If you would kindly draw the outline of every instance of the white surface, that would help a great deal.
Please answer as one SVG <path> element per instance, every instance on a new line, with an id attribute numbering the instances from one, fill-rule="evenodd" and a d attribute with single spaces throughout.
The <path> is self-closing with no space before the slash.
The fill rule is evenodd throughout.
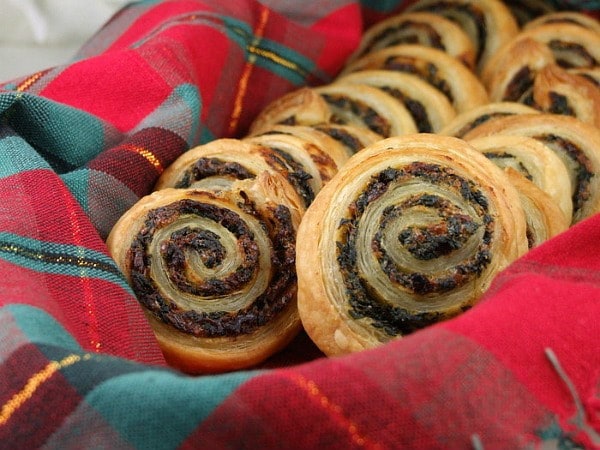
<path id="1" fill-rule="evenodd" d="M 0 0 L 0 82 L 34 73 L 39 70 L 69 62 L 80 46 L 96 32 L 115 12 L 129 0 Z"/>

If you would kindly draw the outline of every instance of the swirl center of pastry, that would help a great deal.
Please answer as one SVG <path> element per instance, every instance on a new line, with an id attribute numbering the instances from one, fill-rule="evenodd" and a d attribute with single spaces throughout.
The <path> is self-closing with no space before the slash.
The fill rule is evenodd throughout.
<path id="1" fill-rule="evenodd" d="M 420 211 L 423 216 L 421 223 L 410 225 L 399 232 L 397 238 L 399 243 L 415 258 L 421 260 L 430 260 L 447 255 L 463 246 L 481 225 L 465 214 L 461 214 L 451 203 L 433 195 L 426 195 L 409 202 L 404 207 L 412 207 Z M 385 217 L 381 225 L 384 230 L 389 220 Z M 439 210 L 431 211 L 433 207 Z"/>
<path id="2" fill-rule="evenodd" d="M 344 279 L 350 309 L 349 314 L 356 318 L 368 317 L 373 320 L 373 326 L 384 329 L 391 335 L 406 333 L 410 327 L 420 328 L 439 319 L 440 310 L 454 307 L 465 300 L 459 292 L 478 278 L 491 262 L 491 243 L 495 224 L 489 212 L 486 196 L 471 182 L 447 168 L 431 163 L 415 162 L 400 168 L 389 168 L 373 175 L 370 182 L 348 208 L 349 216 L 340 222 L 337 260 Z M 456 295 L 444 296 L 448 291 L 456 291 Z M 412 319 L 409 327 L 406 319 L 409 315 Z"/>
<path id="3" fill-rule="evenodd" d="M 152 210 L 129 250 L 132 286 L 141 303 L 163 321 L 188 334 L 206 337 L 231 336 L 250 333 L 283 310 L 293 297 L 287 286 L 294 278 L 294 246 L 282 246 L 269 253 L 270 242 L 261 224 L 254 221 L 252 212 L 247 204 L 248 214 L 227 209 L 218 205 L 187 200 L 180 201 Z M 292 233 L 291 218 L 288 209 L 280 207 L 273 213 L 273 232 L 285 239 Z M 267 268 L 272 263 L 284 272 L 274 277 Z"/>

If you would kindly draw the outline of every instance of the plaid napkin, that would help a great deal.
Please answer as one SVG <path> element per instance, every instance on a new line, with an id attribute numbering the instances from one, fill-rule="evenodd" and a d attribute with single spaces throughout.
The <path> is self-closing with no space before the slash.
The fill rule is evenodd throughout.
<path id="1" fill-rule="evenodd" d="M 75 61 L 0 85 L 0 448 L 143 448 L 329 448 L 434 448 L 453 449 L 600 448 L 600 217 L 592 217 L 529 253 L 500 274 L 484 301 L 468 313 L 377 349 L 335 359 L 324 359 L 303 334 L 284 352 L 259 369 L 212 376 L 191 377 L 167 367 L 136 300 L 104 246 L 104 239 L 117 218 L 142 196 L 150 192 L 163 169 L 188 148 L 217 137 L 243 135 L 253 117 L 269 101 L 298 86 L 330 82 L 359 41 L 361 27 L 405 6 L 401 1 L 253 1 L 140 1 L 123 8 L 83 47 Z"/>

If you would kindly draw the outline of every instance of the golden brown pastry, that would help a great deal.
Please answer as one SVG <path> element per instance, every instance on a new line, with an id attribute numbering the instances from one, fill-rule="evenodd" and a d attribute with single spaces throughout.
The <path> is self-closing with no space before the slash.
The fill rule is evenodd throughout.
<path id="1" fill-rule="evenodd" d="M 357 153 L 322 190 L 305 214 L 298 232 L 297 260 L 299 313 L 305 329 L 310 337 L 325 354 L 333 356 L 373 347 L 464 311 L 476 303 L 497 272 L 528 250 L 525 216 L 516 190 L 508 181 L 504 172 L 462 139 L 423 133 L 381 140 Z"/>
<path id="2" fill-rule="evenodd" d="M 313 126 L 331 123 L 363 127 L 384 137 L 395 135 L 416 132 L 416 126 L 409 112 L 401 102 L 381 90 L 371 86 L 363 85 L 348 85 L 344 83 L 333 83 L 313 88 L 305 88 L 292 92 L 268 105 L 257 117 L 250 126 L 249 135 L 257 135 L 265 133 L 272 129 L 274 125 L 296 125 Z"/>
<path id="3" fill-rule="evenodd" d="M 515 72 L 515 67 L 522 71 L 522 67 L 527 65 L 531 72 L 535 73 L 535 68 L 540 68 L 550 63 L 555 63 L 565 68 L 590 68 L 600 64 L 600 35 L 594 31 L 576 24 L 563 22 L 564 23 L 548 23 L 539 25 L 521 32 L 497 52 L 486 64 L 482 71 L 482 80 L 489 90 L 492 76 L 495 71 L 507 72 L 507 65 Z M 546 50 L 542 50 L 544 46 Z M 547 55 L 551 54 L 551 58 Z M 505 74 L 502 78 L 506 78 Z"/>
<path id="4" fill-rule="evenodd" d="M 559 208 L 570 223 L 573 210 L 573 205 L 571 197 L 572 188 L 569 173 L 562 159 L 550 148 L 536 139 L 529 137 L 505 134 L 496 134 L 472 139 L 468 141 L 475 149 L 481 152 L 496 165 L 503 169 L 510 168 L 518 172 L 547 194 L 553 204 Z"/>
<path id="5" fill-rule="evenodd" d="M 555 64 L 549 64 L 538 72 L 534 81 L 532 95 L 532 105 L 536 108 L 549 113 L 569 115 L 596 126 L 600 128 L 600 87 L 585 77 L 577 74 L 571 73 Z"/>
<path id="6" fill-rule="evenodd" d="M 129 281 L 152 326 L 168 364 L 190 373 L 219 372 L 250 367 L 264 360 L 287 345 L 301 328 L 296 305 L 297 286 L 295 272 L 295 234 L 301 217 L 299 208 L 288 195 L 290 187 L 281 177 L 263 172 L 257 178 L 235 182 L 230 189 L 218 192 L 184 189 L 163 189 L 143 198 L 121 217 L 109 235 L 107 244 L 111 254 Z"/>
<path id="7" fill-rule="evenodd" d="M 456 111 L 445 95 L 439 90 L 417 76 L 412 74 L 386 70 L 363 70 L 347 74 L 339 78 L 339 82 L 370 85 L 383 90 L 403 103 L 411 115 L 417 127 L 417 131 L 426 133 L 437 132 L 447 123 L 456 116 Z"/>
<path id="8" fill-rule="evenodd" d="M 316 129 L 324 133 L 325 133 L 345 147 L 348 155 L 351 156 L 359 151 L 363 148 L 383 138 L 380 134 L 375 133 L 368 129 L 360 126 L 350 125 L 345 125 L 330 123 L 312 126 Z"/>
<path id="9" fill-rule="evenodd" d="M 350 63 L 343 69 L 341 76 L 354 72 L 364 70 L 389 70 L 413 74 L 424 80 L 442 92 L 452 104 L 457 113 L 479 106 L 488 102 L 488 96 L 485 88 L 477 76 L 459 61 L 440 50 L 420 45 L 401 44 L 372 52 Z"/>
<path id="10" fill-rule="evenodd" d="M 552 149 L 562 160 L 568 169 L 571 181 L 573 208 L 572 225 L 600 211 L 600 130 L 594 126 L 569 116 L 550 114 L 531 114 L 499 118 L 482 125 L 467 133 L 464 138 L 468 140 L 478 137 L 505 134 L 531 137 L 536 139 Z"/>
<path id="11" fill-rule="evenodd" d="M 539 111 L 529 106 L 520 103 L 512 102 L 492 102 L 469 110 L 458 115 L 439 131 L 440 134 L 457 137 L 462 137 L 470 131 L 480 125 L 496 118 L 514 115 L 527 114 L 537 114 Z"/>
<path id="12" fill-rule="evenodd" d="M 570 221 L 553 201 L 551 197 L 543 191 L 531 181 L 526 178 L 518 171 L 509 166 L 504 170 L 509 180 L 519 193 L 519 197 L 525 214 L 527 225 L 527 236 L 529 248 L 533 248 L 564 231 L 568 229 L 570 225 Z"/>
<path id="13" fill-rule="evenodd" d="M 558 64 L 565 68 L 574 67 L 593 67 L 599 65 L 600 61 L 600 35 L 595 31 L 576 24 L 563 22 L 565 23 L 552 23 L 542 24 L 526 30 L 522 31 L 519 35 L 518 39 L 531 38 L 548 46 L 552 51 Z"/>
<path id="14" fill-rule="evenodd" d="M 339 168 L 334 158 L 316 145 L 304 139 L 292 135 L 281 133 L 276 133 L 248 137 L 243 139 L 249 143 L 255 144 L 267 149 L 266 157 L 270 165 L 277 166 L 288 173 L 286 178 L 303 200 L 304 206 L 308 206 L 323 186 L 327 182 L 333 177 Z"/>
<path id="15" fill-rule="evenodd" d="M 600 34 L 592 29 L 569 20 L 540 22 L 526 28 L 495 54 L 482 69 L 481 78 L 488 91 L 492 101 L 514 101 L 527 102 L 531 95 L 531 90 L 537 73 L 549 65 L 558 65 L 566 69 L 573 68 L 587 69 L 598 66 L 600 59 Z"/>
<path id="16" fill-rule="evenodd" d="M 480 77 L 489 94 L 490 102 L 512 102 L 527 103 L 527 99 L 530 98 L 536 74 L 548 65 L 556 63 L 554 54 L 548 46 L 531 38 L 524 37 L 513 40 L 491 57 L 487 65 L 482 69 Z"/>
<path id="17" fill-rule="evenodd" d="M 446 17 L 459 23 L 469 36 L 476 48 L 478 67 L 482 67 L 495 52 L 518 33 L 519 29 L 518 23 L 509 8 L 501 0 L 419 0 L 407 7 L 406 12 L 419 11 L 429 11 Z"/>
<path id="18" fill-rule="evenodd" d="M 426 12 L 416 12 L 397 14 L 380 21 L 372 26 L 364 32 L 359 47 L 349 59 L 349 61 L 356 59 L 372 51 L 400 44 L 419 44 L 439 49 L 464 63 L 468 67 L 474 70 L 476 56 L 474 44 L 464 30 L 456 23 L 440 15 Z"/>
<path id="19" fill-rule="evenodd" d="M 333 160 L 336 168 L 342 167 L 350 156 L 346 147 L 343 143 L 321 130 L 315 127 L 298 125 L 275 125 L 267 132 L 262 134 L 280 134 L 294 136 L 316 146 Z"/>
<path id="20" fill-rule="evenodd" d="M 542 15 L 531 20 L 523 25 L 523 30 L 528 30 L 541 25 L 562 23 L 573 24 L 586 28 L 600 34 L 600 23 L 594 18 L 580 11 L 554 11 Z"/>
<path id="21" fill-rule="evenodd" d="M 308 206 L 322 185 L 321 175 L 329 179 L 337 170 L 337 162 L 316 145 L 298 137 L 287 137 L 282 133 L 278 133 L 275 139 L 279 146 L 274 148 L 270 139 L 264 143 L 251 141 L 247 139 L 221 138 L 201 145 L 189 150 L 174 161 L 163 173 L 155 186 L 155 190 L 167 188 L 191 188 L 217 191 L 227 189 L 237 180 L 254 178 L 264 171 L 278 174 L 284 177 L 296 192 L 298 203 Z M 344 148 L 331 149 L 340 165 L 348 158 Z"/>
<path id="22" fill-rule="evenodd" d="M 596 66 L 589 68 L 577 68 L 567 69 L 568 73 L 579 75 L 585 78 L 591 82 L 599 88 L 600 88 L 600 66 Z"/>
<path id="23" fill-rule="evenodd" d="M 323 98 L 330 108 L 331 114 L 330 122 L 339 124 L 359 126 L 367 129 L 384 137 L 413 133 L 417 131 L 416 125 L 410 113 L 403 103 L 382 90 L 372 86 L 361 84 L 353 84 L 342 82 L 337 82 L 314 88 L 314 90 Z"/>
<path id="24" fill-rule="evenodd" d="M 268 164 L 269 158 L 265 157 L 267 150 L 256 144 L 252 144 L 239 139 L 227 138 L 221 138 L 198 146 L 189 150 L 176 159 L 161 175 L 155 186 L 155 190 L 167 188 L 191 188 L 209 190 L 220 190 L 229 188 L 232 183 L 238 180 L 254 178 L 260 173 L 264 171 L 285 173 L 280 166 Z"/>
<path id="25" fill-rule="evenodd" d="M 291 125 L 314 125 L 329 122 L 331 114 L 330 110 L 326 102 L 314 90 L 309 87 L 305 87 L 295 90 L 275 99 L 264 108 L 260 112 L 254 119 L 249 128 L 248 135 L 260 134 L 267 131 L 274 125 L 280 124 Z"/>

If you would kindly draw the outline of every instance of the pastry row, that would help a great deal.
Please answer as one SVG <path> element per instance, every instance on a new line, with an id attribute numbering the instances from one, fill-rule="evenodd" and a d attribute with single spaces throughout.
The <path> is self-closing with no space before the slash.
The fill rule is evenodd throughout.
<path id="1" fill-rule="evenodd" d="M 187 151 L 162 174 L 154 193 L 140 200 L 117 222 L 107 241 L 111 254 L 123 270 L 156 333 L 168 362 L 191 373 L 231 370 L 254 366 L 285 347 L 302 328 L 327 356 L 341 355 L 376 346 L 462 313 L 477 303 L 499 271 L 534 247 L 600 210 L 600 151 L 598 66 L 600 34 L 596 20 L 579 13 L 551 11 L 545 2 L 445 1 L 419 0 L 403 12 L 366 30 L 362 41 L 337 78 L 329 85 L 300 88 L 274 101 L 259 114 L 245 137 L 217 139 Z"/>

